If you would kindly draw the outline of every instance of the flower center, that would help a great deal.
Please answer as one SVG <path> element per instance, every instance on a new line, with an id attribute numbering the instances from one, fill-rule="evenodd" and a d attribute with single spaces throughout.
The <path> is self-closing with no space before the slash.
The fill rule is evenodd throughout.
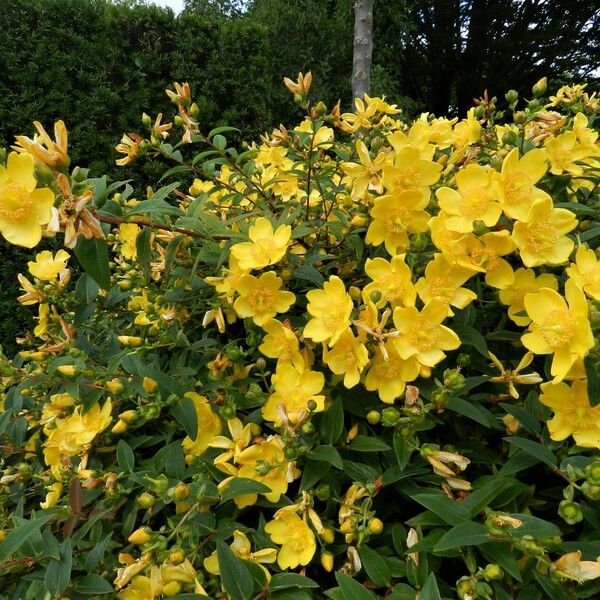
<path id="1" fill-rule="evenodd" d="M 554 349 L 562 348 L 570 343 L 575 333 L 576 326 L 574 318 L 568 310 L 564 309 L 558 309 L 550 312 L 540 329 L 545 340 L 550 347 Z"/>
<path id="2" fill-rule="evenodd" d="M 8 182 L 0 186 L 0 218 L 11 223 L 21 223 L 31 212 L 32 205 L 31 192 L 23 186 L 17 183 L 12 182 Z"/>
<path id="3" fill-rule="evenodd" d="M 552 224 L 546 221 L 529 225 L 527 236 L 527 241 L 530 248 L 534 254 L 541 255 L 547 254 L 549 252 L 553 249 L 559 236 Z"/>

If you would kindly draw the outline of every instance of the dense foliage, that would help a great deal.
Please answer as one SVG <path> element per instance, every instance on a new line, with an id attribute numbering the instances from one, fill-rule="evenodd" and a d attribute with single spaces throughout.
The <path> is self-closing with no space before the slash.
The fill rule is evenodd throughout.
<path id="1" fill-rule="evenodd" d="M 37 325 L 24 339 L 18 357 L 1 359 L 0 567 L 2 600 L 111 598 L 149 600 L 162 597 L 251 599 L 428 600 L 436 598 L 558 600 L 593 597 L 599 592 L 600 405 L 597 334 L 600 297 L 598 99 L 582 86 L 565 87 L 547 99 L 544 80 L 535 85 L 532 102 L 507 92 L 513 118 L 506 123 L 492 101 L 484 98 L 461 120 L 426 116 L 405 123 L 395 106 L 377 97 L 358 99 L 353 113 L 309 101 L 310 74 L 285 83 L 306 116 L 295 128 L 279 127 L 242 152 L 228 143 L 231 127 L 204 132 L 187 83 L 167 92 L 177 115 L 142 116 L 143 132 L 124 136 L 117 148 L 122 166 L 157 157 L 172 164 L 153 188 L 95 177 L 70 163 L 66 126 L 57 121 L 53 139 L 39 125 L 36 139 L 19 136 L 0 171 L 0 232 L 9 243 L 33 249 L 47 236 L 65 244 L 63 250 L 39 252 L 20 279 L 20 304 L 38 308 Z"/>

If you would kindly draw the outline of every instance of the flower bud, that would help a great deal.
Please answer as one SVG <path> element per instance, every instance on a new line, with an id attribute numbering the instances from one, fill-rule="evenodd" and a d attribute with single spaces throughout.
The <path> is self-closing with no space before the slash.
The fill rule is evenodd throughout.
<path id="1" fill-rule="evenodd" d="M 558 514 L 563 518 L 565 522 L 571 525 L 575 524 L 583 520 L 583 514 L 580 507 L 578 503 L 572 501 L 564 500 L 560 502 L 559 507 Z"/>
<path id="2" fill-rule="evenodd" d="M 376 535 L 382 533 L 384 525 L 382 521 L 378 518 L 374 518 L 369 521 L 368 528 L 369 532 Z"/>
<path id="3" fill-rule="evenodd" d="M 150 394 L 154 393 L 158 388 L 158 384 L 157 381 L 149 377 L 143 377 L 142 386 L 144 390 L 145 391 Z"/>
<path id="4" fill-rule="evenodd" d="M 127 431 L 128 427 L 128 424 L 124 421 L 119 419 L 116 424 L 112 427 L 111 432 L 111 433 L 119 435 Z"/>
<path id="5" fill-rule="evenodd" d="M 586 497 L 592 500 L 600 500 L 600 485 L 593 484 L 588 481 L 584 481 L 581 486 L 581 490 Z"/>
<path id="6" fill-rule="evenodd" d="M 264 370 L 266 367 L 266 361 L 264 358 L 260 357 L 259 357 L 256 362 L 255 364 L 257 369 L 260 371 L 264 371 Z"/>
<path id="7" fill-rule="evenodd" d="M 523 124 L 526 122 L 527 118 L 526 113 L 522 111 L 518 111 L 513 114 L 513 120 L 515 124 Z"/>
<path id="8" fill-rule="evenodd" d="M 304 423 L 303 424 L 301 428 L 301 429 L 303 433 L 309 435 L 315 432 L 315 427 L 312 422 L 308 421 Z"/>
<path id="9" fill-rule="evenodd" d="M 61 365 L 57 367 L 57 371 L 61 374 L 66 377 L 73 377 L 79 374 L 80 370 L 74 365 Z"/>
<path id="10" fill-rule="evenodd" d="M 400 417 L 400 413 L 396 408 L 392 407 L 387 407 L 381 411 L 382 421 L 383 425 L 388 426 L 394 426 L 398 421 Z"/>
<path id="11" fill-rule="evenodd" d="M 586 467 L 585 472 L 586 479 L 592 483 L 600 485 L 600 462 L 597 461 L 592 463 Z"/>
<path id="12" fill-rule="evenodd" d="M 106 387 L 112 394 L 116 394 L 120 392 L 124 389 L 124 385 L 123 384 L 118 378 L 114 378 L 106 383 Z"/>
<path id="13" fill-rule="evenodd" d="M 444 389 L 435 389 L 431 395 L 431 401 L 438 411 L 444 409 L 448 402 L 449 396 L 448 392 Z"/>
<path id="14" fill-rule="evenodd" d="M 547 89 L 547 77 L 543 77 L 535 83 L 532 88 L 532 92 L 535 98 L 542 96 L 546 93 Z"/>
<path id="15" fill-rule="evenodd" d="M 142 343 L 142 338 L 135 336 L 130 336 L 122 335 L 117 337 L 118 341 L 125 346 L 134 347 L 139 347 Z"/>
<path id="16" fill-rule="evenodd" d="M 178 548 L 171 549 L 168 559 L 169 564 L 178 565 L 185 561 L 185 555 L 182 550 Z"/>
<path id="17" fill-rule="evenodd" d="M 331 552 L 327 551 L 322 551 L 321 556 L 321 564 L 324 570 L 328 572 L 332 572 L 334 565 L 334 556 Z"/>
<path id="18" fill-rule="evenodd" d="M 498 581 L 502 579 L 504 575 L 504 573 L 500 566 L 496 564 L 488 564 L 485 568 L 483 573 L 484 577 L 487 581 Z"/>
<path id="19" fill-rule="evenodd" d="M 181 590 L 181 583 L 175 580 L 173 580 L 168 583 L 162 588 L 162 595 L 169 597 L 177 595 Z"/>
<path id="20" fill-rule="evenodd" d="M 320 536 L 324 543 L 330 544 L 334 542 L 335 538 L 335 533 L 333 529 L 331 528 L 324 528 L 320 535 Z"/>
<path id="21" fill-rule="evenodd" d="M 318 407 L 317 403 L 314 399 L 310 399 L 307 404 L 307 408 L 309 411 L 314 412 Z"/>
<path id="22" fill-rule="evenodd" d="M 152 495 L 146 492 L 139 495 L 136 501 L 139 506 L 147 509 L 153 507 L 157 499 Z"/>
<path id="23" fill-rule="evenodd" d="M 368 423 L 372 425 L 376 425 L 381 419 L 381 414 L 379 411 L 373 410 L 369 411 L 367 415 L 367 419 Z"/>
<path id="24" fill-rule="evenodd" d="M 459 369 L 448 369 L 444 371 L 444 385 L 450 389 L 457 390 L 464 388 L 465 383 L 465 377 L 461 374 Z"/>
<path id="25" fill-rule="evenodd" d="M 144 544 L 151 540 L 152 530 L 148 527 L 141 527 L 136 530 L 128 537 L 128 541 L 133 544 L 140 545 Z"/>
<path id="26" fill-rule="evenodd" d="M 330 498 L 331 493 L 329 485 L 325 484 L 321 484 L 316 488 L 315 493 L 316 496 L 319 500 L 324 501 Z"/>
<path id="27" fill-rule="evenodd" d="M 516 90 L 512 89 L 505 94 L 505 96 L 506 100 L 511 104 L 517 101 L 519 96 L 518 92 Z"/>
<path id="28" fill-rule="evenodd" d="M 259 460 L 256 464 L 255 469 L 259 476 L 267 476 L 271 469 L 271 466 L 267 461 L 263 460 Z"/>

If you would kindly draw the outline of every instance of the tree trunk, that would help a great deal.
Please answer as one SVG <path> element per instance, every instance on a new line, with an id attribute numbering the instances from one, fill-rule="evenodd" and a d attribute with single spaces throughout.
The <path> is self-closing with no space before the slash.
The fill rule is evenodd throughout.
<path id="1" fill-rule="evenodd" d="M 354 9 L 355 16 L 352 85 L 353 98 L 362 98 L 365 93 L 369 93 L 370 87 L 371 69 L 373 46 L 373 6 L 374 0 L 355 0 Z"/>

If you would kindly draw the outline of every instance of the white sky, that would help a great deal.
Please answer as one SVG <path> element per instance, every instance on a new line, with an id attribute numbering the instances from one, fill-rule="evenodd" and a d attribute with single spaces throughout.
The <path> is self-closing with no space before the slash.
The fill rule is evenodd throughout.
<path id="1" fill-rule="evenodd" d="M 181 12 L 184 6 L 184 0 L 144 0 L 148 4 L 155 4 L 159 6 L 171 8 L 176 15 Z"/>

